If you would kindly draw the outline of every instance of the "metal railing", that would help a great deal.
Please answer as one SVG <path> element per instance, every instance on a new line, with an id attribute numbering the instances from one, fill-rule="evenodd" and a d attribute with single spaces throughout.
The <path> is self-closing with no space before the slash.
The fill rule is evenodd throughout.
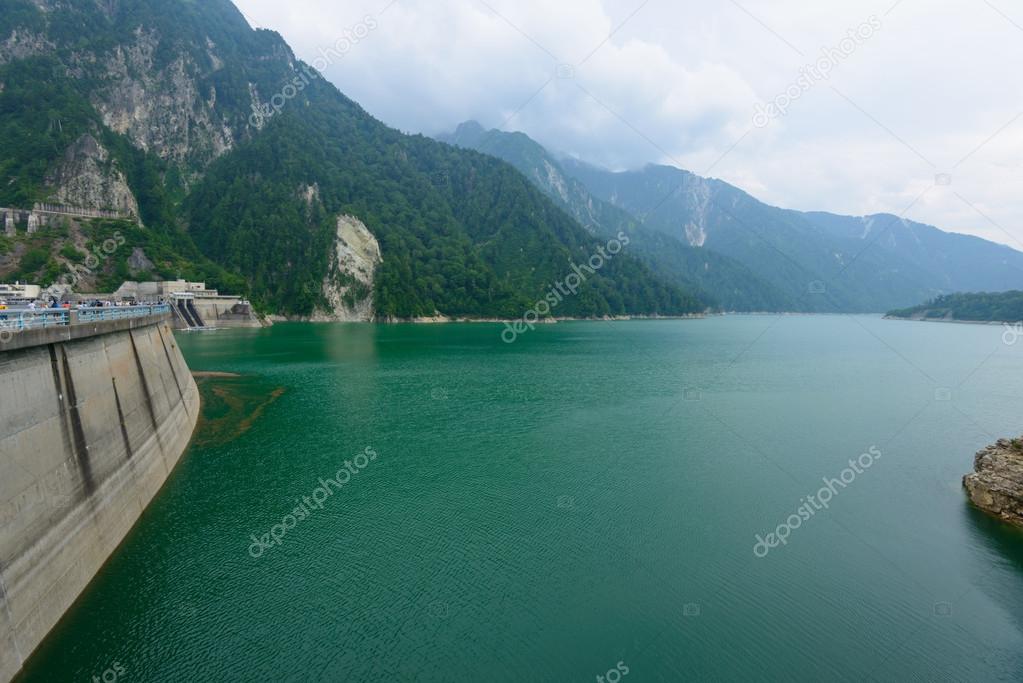
<path id="1" fill-rule="evenodd" d="M 81 324 L 137 318 L 170 313 L 171 309 L 168 304 L 153 305 L 103 307 L 93 307 L 66 309 L 0 309 L 0 331 L 15 332 L 31 329 L 39 329 L 53 327 L 64 327 Z"/>
<path id="2" fill-rule="evenodd" d="M 114 320 L 152 316 L 171 312 L 171 307 L 167 304 L 151 305 L 71 309 L 72 319 L 71 324 L 80 323 L 89 323 L 101 321 Z"/>

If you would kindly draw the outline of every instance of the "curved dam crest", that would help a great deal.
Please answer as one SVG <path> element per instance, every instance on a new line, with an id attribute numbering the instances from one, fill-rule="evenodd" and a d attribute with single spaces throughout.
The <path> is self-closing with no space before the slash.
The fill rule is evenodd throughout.
<path id="1" fill-rule="evenodd" d="M 199 391 L 171 332 L 169 312 L 142 317 L 22 331 L 0 347 L 0 681 L 9 682 L 126 536 L 166 480 L 190 442 L 200 411 Z"/>

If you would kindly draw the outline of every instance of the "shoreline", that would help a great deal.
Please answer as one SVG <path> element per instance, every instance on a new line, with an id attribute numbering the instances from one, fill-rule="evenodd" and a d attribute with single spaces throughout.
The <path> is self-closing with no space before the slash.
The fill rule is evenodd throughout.
<path id="1" fill-rule="evenodd" d="M 902 317 L 885 315 L 882 319 L 889 320 L 907 322 L 924 322 L 954 324 L 995 326 L 1002 325 L 1015 325 L 1020 321 L 995 321 L 965 320 L 942 318 L 928 318 L 922 317 L 918 318 L 912 317 Z"/>
<path id="2" fill-rule="evenodd" d="M 729 311 L 670 316 L 666 315 L 632 315 L 597 317 L 548 317 L 529 324 L 536 326 L 557 324 L 564 322 L 616 322 L 639 321 L 696 320 L 724 317 L 756 316 L 762 317 L 868 317 L 889 320 L 916 322 L 915 319 L 891 317 L 879 312 L 860 312 L 844 313 L 788 311 L 779 312 L 763 311 Z M 472 324 L 507 324 L 524 323 L 522 318 L 511 319 L 503 318 L 461 317 L 436 316 L 432 317 L 402 318 L 386 317 L 378 319 L 361 320 L 337 319 L 324 316 L 298 316 L 268 315 L 264 318 L 271 323 L 265 327 L 280 323 L 411 325 Z M 996 325 L 1001 323 L 978 321 L 937 320 L 933 322 L 953 322 Z"/>
<path id="3" fill-rule="evenodd" d="M 511 319 L 503 318 L 459 317 L 438 316 L 430 317 L 402 318 L 387 317 L 368 320 L 345 320 L 314 316 L 293 317 L 289 316 L 271 315 L 266 318 L 275 323 L 310 323 L 314 324 L 327 323 L 406 325 L 476 324 L 513 324 L 523 322 L 522 318 Z M 649 320 L 696 320 L 727 315 L 720 313 L 703 313 L 677 316 L 643 315 L 612 316 L 583 318 L 579 317 L 553 317 L 541 319 L 530 324 L 535 325 L 552 325 L 564 322 L 607 322 Z"/>

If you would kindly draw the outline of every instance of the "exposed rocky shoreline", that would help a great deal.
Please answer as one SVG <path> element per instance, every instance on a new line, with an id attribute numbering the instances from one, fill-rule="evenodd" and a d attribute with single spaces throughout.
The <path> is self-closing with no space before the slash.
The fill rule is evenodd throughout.
<path id="1" fill-rule="evenodd" d="M 973 504 L 984 511 L 1012 524 L 1023 527 L 1023 439 L 1003 439 L 977 453 L 974 462 L 974 472 L 964 476 L 963 483 Z"/>

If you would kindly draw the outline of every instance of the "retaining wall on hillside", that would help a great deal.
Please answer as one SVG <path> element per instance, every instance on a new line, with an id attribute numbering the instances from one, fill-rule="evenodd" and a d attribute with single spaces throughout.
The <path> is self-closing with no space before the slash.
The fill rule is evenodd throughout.
<path id="1" fill-rule="evenodd" d="M 112 554 L 165 481 L 189 443 L 200 409 L 199 392 L 164 315 L 133 321 L 112 321 L 78 329 L 37 330 L 16 336 L 18 343 L 0 347 L 0 681 L 9 681 Z"/>

